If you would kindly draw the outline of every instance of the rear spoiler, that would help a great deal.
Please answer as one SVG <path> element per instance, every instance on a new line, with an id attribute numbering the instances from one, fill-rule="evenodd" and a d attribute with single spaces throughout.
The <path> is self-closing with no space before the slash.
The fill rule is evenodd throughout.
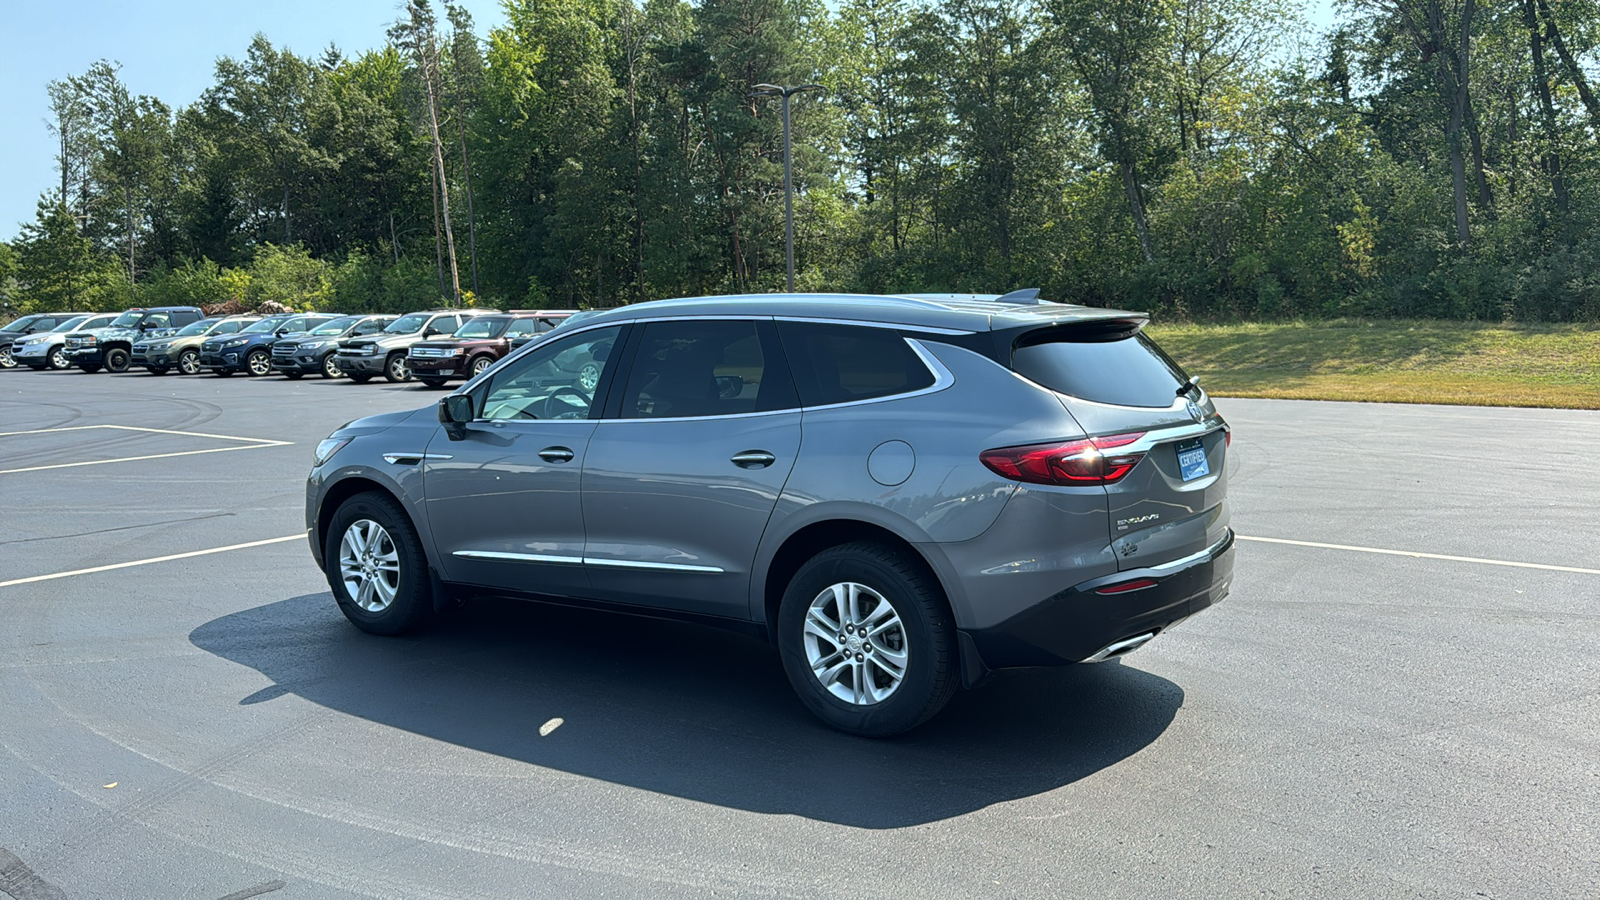
<path id="1" fill-rule="evenodd" d="M 1137 335 L 1149 322 L 1149 315 L 1140 313 L 1123 313 L 1112 315 L 1061 321 L 1036 326 L 1010 330 L 1012 349 L 1048 343 L 1062 342 L 1077 343 L 1096 343 L 1120 341 Z"/>

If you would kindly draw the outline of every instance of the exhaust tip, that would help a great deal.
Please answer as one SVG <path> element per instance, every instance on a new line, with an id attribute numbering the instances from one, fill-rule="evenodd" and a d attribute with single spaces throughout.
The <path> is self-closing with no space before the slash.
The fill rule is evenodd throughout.
<path id="1" fill-rule="evenodd" d="M 1108 645 L 1087 658 L 1082 662 L 1093 663 L 1128 654 L 1148 643 L 1157 633 L 1152 631 L 1118 641 Z"/>

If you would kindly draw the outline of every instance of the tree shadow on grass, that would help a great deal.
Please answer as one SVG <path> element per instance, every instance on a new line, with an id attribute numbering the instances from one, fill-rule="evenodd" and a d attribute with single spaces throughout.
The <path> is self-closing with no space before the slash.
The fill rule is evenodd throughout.
<path id="1" fill-rule="evenodd" d="M 960 693 L 937 718 L 901 738 L 878 742 L 839 734 L 814 721 L 792 694 L 774 652 L 763 642 L 701 626 L 507 601 L 479 601 L 427 634 L 379 639 L 354 630 L 325 593 L 297 597 L 215 619 L 190 633 L 194 646 L 265 674 L 274 685 L 240 700 L 245 705 L 292 693 L 330 709 L 453 744 L 549 768 L 716 805 L 870 828 L 892 828 L 931 822 L 1059 788 L 1117 763 L 1152 743 L 1168 727 L 1185 696 L 1179 686 L 1120 663 L 1002 673 L 982 689 Z M 545 737 L 540 728 L 556 717 L 565 721 Z"/>

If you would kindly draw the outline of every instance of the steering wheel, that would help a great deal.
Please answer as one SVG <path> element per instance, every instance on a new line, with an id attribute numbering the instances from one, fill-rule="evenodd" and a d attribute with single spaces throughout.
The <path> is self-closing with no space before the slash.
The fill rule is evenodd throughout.
<path id="1" fill-rule="evenodd" d="M 541 418 L 550 419 L 582 419 L 588 416 L 589 408 L 592 404 L 592 396 L 585 393 L 578 388 L 570 386 L 560 386 L 553 391 L 544 399 L 543 408 L 545 415 Z M 583 408 L 579 409 L 569 404 L 562 404 L 568 408 L 551 414 L 553 410 L 558 408 L 551 405 L 557 398 L 569 394 L 581 398 L 583 402 Z"/>

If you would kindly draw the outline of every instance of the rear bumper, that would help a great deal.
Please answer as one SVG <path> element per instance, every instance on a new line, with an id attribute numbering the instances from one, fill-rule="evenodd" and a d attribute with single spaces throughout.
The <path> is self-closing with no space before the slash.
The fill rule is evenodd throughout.
<path id="1" fill-rule="evenodd" d="M 979 657 L 964 661 L 968 672 L 1015 667 L 1062 665 L 1089 660 L 1104 651 L 1113 656 L 1137 647 L 1142 641 L 1112 650 L 1113 646 L 1159 632 L 1224 599 L 1232 579 L 1234 536 L 1231 530 L 1216 545 L 1192 557 L 1149 568 L 1124 571 L 1085 582 L 1054 595 L 992 627 L 962 631 L 962 642 L 967 654 Z M 1151 586 L 1123 593 L 1101 594 L 1096 590 L 1144 579 L 1156 582 Z"/>

